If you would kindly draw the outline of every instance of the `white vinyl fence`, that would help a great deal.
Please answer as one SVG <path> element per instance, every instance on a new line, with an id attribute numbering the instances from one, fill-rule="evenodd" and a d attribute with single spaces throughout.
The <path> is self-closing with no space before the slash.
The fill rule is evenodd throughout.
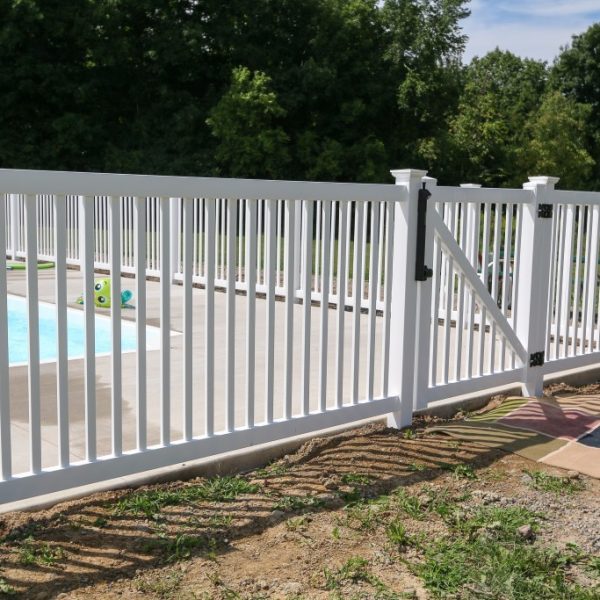
<path id="1" fill-rule="evenodd" d="M 521 190 L 439 186 L 419 170 L 394 171 L 396 186 L 0 170 L 0 244 L 3 260 L 26 260 L 26 271 L 10 271 L 0 264 L 0 502 L 4 503 L 190 461 L 385 414 L 395 426 L 410 424 L 414 409 L 507 385 L 521 385 L 527 394 L 540 395 L 544 375 L 595 364 L 600 358 L 598 262 L 599 257 L 600 193 L 554 191 L 555 178 L 533 177 Z M 27 365 L 12 367 L 9 352 L 8 294 L 27 297 Z M 68 319 L 75 284 L 84 294 L 83 358 L 70 360 Z M 52 361 L 40 360 L 40 300 L 55 305 L 56 353 Z M 94 276 L 103 271 L 112 277 L 111 311 L 94 309 Z M 110 318 L 110 353 L 106 358 L 95 353 L 97 318 Z M 135 353 L 122 352 L 123 318 L 135 321 Z M 120 281 L 132 283 L 134 311 L 120 308 Z M 159 327 L 159 351 L 148 347 L 148 325 Z M 52 270 L 37 271 L 36 264 L 42 260 L 56 263 Z"/>

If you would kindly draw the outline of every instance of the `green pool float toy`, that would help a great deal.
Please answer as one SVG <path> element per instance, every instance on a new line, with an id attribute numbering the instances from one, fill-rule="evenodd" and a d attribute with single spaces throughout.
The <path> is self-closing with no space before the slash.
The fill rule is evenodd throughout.
<path id="1" fill-rule="evenodd" d="M 26 270 L 26 262 L 12 262 L 7 264 L 7 270 Z M 54 268 L 55 264 L 51 262 L 42 262 L 37 264 L 37 269 L 40 270 Z"/>
<path id="2" fill-rule="evenodd" d="M 96 279 L 94 285 L 94 303 L 96 307 L 103 308 L 111 308 L 111 278 L 104 278 L 102 279 Z M 132 308 L 132 306 L 128 304 L 129 300 L 133 297 L 133 293 L 129 290 L 123 290 L 120 295 L 121 297 L 121 308 Z M 83 295 L 76 299 L 76 303 L 83 304 L 84 302 Z"/>

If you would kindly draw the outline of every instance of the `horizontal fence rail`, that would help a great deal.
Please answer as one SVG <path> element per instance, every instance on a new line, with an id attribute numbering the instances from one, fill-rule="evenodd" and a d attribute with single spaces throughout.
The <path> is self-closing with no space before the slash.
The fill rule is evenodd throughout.
<path id="1" fill-rule="evenodd" d="M 555 191 L 553 178 L 533 178 L 520 190 L 484 189 L 474 185 L 445 188 L 419 170 L 393 171 L 397 185 L 377 185 L 0 170 L 0 246 L 5 248 L 0 266 L 0 502 L 4 503 L 133 474 L 383 415 L 395 427 L 410 424 L 413 410 L 503 386 L 518 385 L 528 394 L 539 394 L 545 374 L 594 364 L 600 357 L 600 302 L 599 257 L 600 193 Z M 416 277 L 417 244 L 426 270 Z M 420 202 L 426 203 L 421 221 L 417 215 Z M 431 197 L 418 193 L 424 184 Z"/>

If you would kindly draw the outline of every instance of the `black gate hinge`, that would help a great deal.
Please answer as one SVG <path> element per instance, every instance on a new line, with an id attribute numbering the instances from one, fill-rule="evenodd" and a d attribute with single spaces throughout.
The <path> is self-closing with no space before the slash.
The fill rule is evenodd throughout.
<path id="1" fill-rule="evenodd" d="M 424 181 L 418 193 L 417 222 L 416 257 L 415 268 L 415 281 L 424 281 L 433 276 L 433 270 L 425 264 L 426 225 L 427 200 L 431 197 L 431 192 L 427 189 Z"/>
<path id="2" fill-rule="evenodd" d="M 538 207 L 538 218 L 552 218 L 553 214 L 553 205 L 549 204 L 539 204 Z"/>
<path id="3" fill-rule="evenodd" d="M 532 367 L 543 366 L 545 362 L 545 351 L 538 351 L 540 352 L 535 352 L 531 354 L 530 355 L 529 366 Z"/>

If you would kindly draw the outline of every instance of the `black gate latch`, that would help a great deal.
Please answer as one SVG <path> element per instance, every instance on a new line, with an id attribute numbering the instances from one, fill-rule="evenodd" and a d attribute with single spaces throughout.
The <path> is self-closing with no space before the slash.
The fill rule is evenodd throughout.
<path id="1" fill-rule="evenodd" d="M 424 281 L 433 276 L 433 270 L 425 265 L 426 222 L 427 202 L 432 193 L 427 189 L 424 181 L 418 193 L 417 222 L 416 256 L 415 275 L 415 280 L 420 281 Z"/>

